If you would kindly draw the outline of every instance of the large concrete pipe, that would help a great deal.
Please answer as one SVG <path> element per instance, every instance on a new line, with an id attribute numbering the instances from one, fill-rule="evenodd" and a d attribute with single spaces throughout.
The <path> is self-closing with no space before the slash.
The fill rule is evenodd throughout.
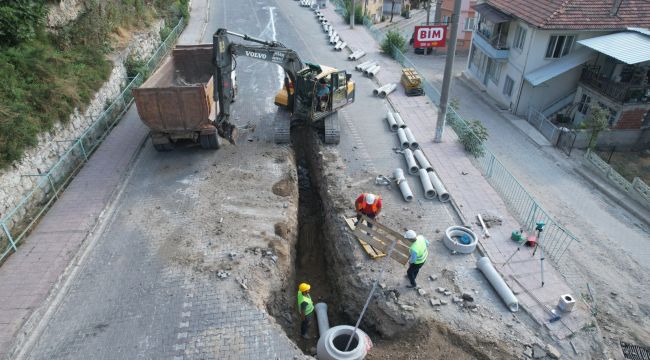
<path id="1" fill-rule="evenodd" d="M 347 43 L 344 41 L 343 41 L 340 46 L 339 46 L 337 50 L 340 51 L 341 51 L 345 48 L 347 47 Z"/>
<path id="2" fill-rule="evenodd" d="M 355 331 L 355 327 L 347 325 L 340 325 L 334 327 L 327 331 L 326 335 L 320 337 L 317 344 L 317 358 L 320 360 L 363 360 L 367 354 L 368 350 L 372 348 L 372 342 L 366 333 L 359 329 Z M 353 339 L 347 351 L 344 351 L 353 332 Z"/>
<path id="3" fill-rule="evenodd" d="M 461 226 L 452 226 L 446 229 L 443 239 L 443 244 L 450 250 L 455 253 L 468 254 L 472 253 L 476 248 L 478 241 L 476 234 L 471 229 Z M 466 242 L 468 238 L 470 242 Z M 459 241 L 461 239 L 464 241 Z"/>
<path id="4" fill-rule="evenodd" d="M 426 169 L 419 169 L 418 173 L 419 175 L 420 180 L 423 187 L 425 198 L 430 199 L 432 199 L 436 197 L 436 193 L 434 188 L 431 182 L 427 172 Z"/>
<path id="5" fill-rule="evenodd" d="M 373 61 L 369 60 L 367 61 L 366 61 L 356 65 L 355 68 L 355 70 L 359 71 L 363 71 L 363 68 L 372 64 L 373 64 Z"/>
<path id="6" fill-rule="evenodd" d="M 388 111 L 386 117 L 390 130 L 394 132 L 398 131 L 399 127 L 396 122 L 392 111 Z"/>
<path id="7" fill-rule="evenodd" d="M 387 96 L 397 88 L 397 84 L 396 83 L 392 83 L 387 86 L 381 91 L 379 92 L 379 96 L 380 98 L 384 98 Z"/>
<path id="8" fill-rule="evenodd" d="M 334 42 L 332 43 L 336 44 L 340 39 L 340 36 L 337 34 L 336 33 L 334 37 Z"/>
<path id="9" fill-rule="evenodd" d="M 342 41 L 339 40 L 334 46 L 334 50 L 338 51 L 340 46 L 342 45 Z"/>
<path id="10" fill-rule="evenodd" d="M 323 29 L 325 33 L 329 33 L 329 30 L 331 26 L 329 23 L 323 23 Z"/>
<path id="11" fill-rule="evenodd" d="M 315 309 L 318 327 L 319 332 L 319 336 L 323 336 L 330 328 L 328 319 L 327 310 L 328 308 L 326 303 L 321 302 L 314 305 L 314 309 Z"/>
<path id="12" fill-rule="evenodd" d="M 405 123 L 401 117 L 401 115 L 397 112 L 395 112 L 394 115 L 397 125 L 401 128 L 406 128 L 406 124 Z"/>
<path id="13" fill-rule="evenodd" d="M 355 60 L 359 58 L 357 56 L 361 54 L 363 52 L 362 50 L 358 50 L 353 52 L 348 56 L 349 61 L 350 60 Z"/>
<path id="14" fill-rule="evenodd" d="M 511 312 L 517 312 L 519 304 L 517 299 L 511 290 L 500 275 L 496 271 L 488 257 L 482 257 L 477 261 L 477 266 L 497 292 L 506 305 L 507 305 Z"/>
<path id="15" fill-rule="evenodd" d="M 375 61 L 368 61 L 366 64 L 365 62 L 363 66 L 360 66 L 359 70 L 362 72 L 365 72 L 365 70 L 373 66 L 377 65 L 377 62 Z"/>
<path id="16" fill-rule="evenodd" d="M 377 88 L 373 89 L 373 95 L 378 96 L 379 92 L 387 85 L 383 85 Z"/>
<path id="17" fill-rule="evenodd" d="M 378 65 L 376 64 L 371 65 L 373 66 L 366 67 L 363 71 L 365 75 L 367 75 L 369 70 L 375 67 L 376 66 Z"/>
<path id="18" fill-rule="evenodd" d="M 409 145 L 409 143 L 405 133 L 403 129 L 399 128 L 397 131 L 397 135 L 400 143 L 400 147 L 402 150 L 407 149 L 408 149 Z"/>
<path id="19" fill-rule="evenodd" d="M 450 196 L 443 184 L 437 175 L 434 171 L 429 171 L 428 173 L 433 186 L 436 191 L 438 198 L 441 202 L 446 202 L 450 200 Z"/>
<path id="20" fill-rule="evenodd" d="M 403 197 L 405 201 L 409 202 L 413 200 L 413 195 L 409 185 L 405 177 L 404 176 L 403 170 L 400 168 L 396 168 L 393 173 L 393 175 L 399 187 Z"/>
<path id="21" fill-rule="evenodd" d="M 418 173 L 419 169 L 412 152 L 409 148 L 403 150 L 403 152 L 407 165 L 409 174 L 414 174 Z"/>
<path id="22" fill-rule="evenodd" d="M 370 70 L 369 70 L 367 75 L 370 77 L 374 77 L 379 71 L 381 66 L 377 65 Z"/>
<path id="23" fill-rule="evenodd" d="M 415 139 L 415 138 L 410 129 L 411 128 L 405 127 L 404 130 L 406 134 L 408 141 L 409 139 L 409 144 L 410 148 L 414 150 L 419 148 L 419 145 Z"/>
<path id="24" fill-rule="evenodd" d="M 433 171 L 433 168 L 422 151 L 422 150 L 418 149 L 413 151 L 414 156 L 421 168 L 426 169 L 426 171 Z"/>

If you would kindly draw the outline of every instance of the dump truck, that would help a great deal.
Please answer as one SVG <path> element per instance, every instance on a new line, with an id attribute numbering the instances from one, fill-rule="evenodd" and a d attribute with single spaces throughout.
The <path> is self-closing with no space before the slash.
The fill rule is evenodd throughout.
<path id="1" fill-rule="evenodd" d="M 420 76 L 414 68 L 403 68 L 400 83 L 404 86 L 405 92 L 407 96 L 419 96 L 424 94 L 424 91 L 422 87 L 422 80 Z"/>
<path id="2" fill-rule="evenodd" d="M 215 120 L 218 115 L 218 105 L 215 101 L 213 76 L 212 45 L 207 45 L 178 45 L 173 49 L 171 54 L 164 59 L 161 65 L 141 87 L 133 90 L 137 110 L 141 120 L 150 130 L 150 135 L 154 148 L 158 151 L 172 151 L 176 143 L 183 140 L 199 143 L 205 149 L 219 149 L 221 136 L 233 142 L 235 135 L 235 127 L 228 123 L 217 124 Z M 233 71 L 231 82 L 236 85 L 236 76 Z M 233 91 L 237 91 L 235 85 Z"/>

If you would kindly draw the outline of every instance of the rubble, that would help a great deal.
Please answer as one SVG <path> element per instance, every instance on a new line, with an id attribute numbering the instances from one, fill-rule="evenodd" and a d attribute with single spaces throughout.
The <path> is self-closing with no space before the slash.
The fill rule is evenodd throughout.
<path id="1" fill-rule="evenodd" d="M 440 300 L 436 298 L 432 298 L 431 300 L 430 298 L 430 302 L 431 306 L 441 306 L 442 304 Z"/>
<path id="2" fill-rule="evenodd" d="M 561 357 L 561 353 L 555 347 L 550 344 L 547 344 L 546 347 L 546 351 L 549 356 L 554 359 L 560 359 Z"/>
<path id="3" fill-rule="evenodd" d="M 420 296 L 425 296 L 427 294 L 425 290 L 420 288 L 419 287 L 418 292 Z"/>

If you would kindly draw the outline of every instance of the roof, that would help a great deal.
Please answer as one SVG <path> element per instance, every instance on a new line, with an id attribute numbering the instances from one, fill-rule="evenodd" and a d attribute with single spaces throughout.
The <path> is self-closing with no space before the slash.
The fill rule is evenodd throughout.
<path id="1" fill-rule="evenodd" d="M 577 41 L 582 45 L 612 57 L 627 64 L 635 64 L 643 62 L 650 61 L 650 31 L 642 29 L 637 30 L 633 28 L 633 31 L 626 31 Z"/>
<path id="2" fill-rule="evenodd" d="M 610 15 L 615 0 L 538 0 L 534 1 L 528 0 L 486 0 L 485 2 L 497 8 L 503 12 L 518 18 L 538 28 L 545 29 L 597 30 L 605 29 L 622 30 L 628 27 L 650 28 L 650 0 L 622 0 L 616 15 Z"/>
<path id="3" fill-rule="evenodd" d="M 588 61 L 595 53 L 595 52 L 587 48 L 581 48 L 574 52 L 537 69 L 529 73 L 524 76 L 525 80 L 529 82 L 532 86 L 537 86 L 570 70 Z"/>
<path id="4" fill-rule="evenodd" d="M 482 4 L 473 5 L 472 8 L 480 13 L 482 17 L 483 17 L 496 24 L 509 21 L 513 19 L 512 17 L 500 11 L 494 7 L 486 3 L 480 3 Z"/>

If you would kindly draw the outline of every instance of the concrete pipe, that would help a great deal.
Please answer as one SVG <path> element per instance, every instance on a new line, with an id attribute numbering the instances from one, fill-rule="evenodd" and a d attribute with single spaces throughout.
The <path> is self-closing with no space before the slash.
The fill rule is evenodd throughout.
<path id="1" fill-rule="evenodd" d="M 340 46 L 341 46 L 342 42 L 339 40 L 334 46 L 334 50 L 338 51 Z"/>
<path id="2" fill-rule="evenodd" d="M 328 31 L 328 36 L 330 36 L 330 37 L 334 35 L 334 30 L 331 26 Z"/>
<path id="3" fill-rule="evenodd" d="M 354 59 L 357 60 L 361 58 L 366 55 L 366 52 L 362 50 L 359 50 L 357 54 L 355 55 Z"/>
<path id="4" fill-rule="evenodd" d="M 355 330 L 354 326 L 344 325 L 341 325 L 330 328 L 325 335 L 320 337 L 317 344 L 317 358 L 320 360 L 363 360 L 373 345 L 372 342 L 366 333 L 359 329 Z M 354 332 L 353 338 L 348 351 L 344 351 L 352 333 Z"/>
<path id="5" fill-rule="evenodd" d="M 410 148 L 414 150 L 419 148 L 419 145 L 415 139 L 414 135 L 412 133 L 411 129 L 407 127 L 404 128 L 408 141 L 409 139 L 409 144 Z"/>
<path id="6" fill-rule="evenodd" d="M 341 51 L 347 47 L 347 44 L 344 40 L 339 47 L 338 50 L 339 51 Z"/>
<path id="7" fill-rule="evenodd" d="M 434 171 L 429 171 L 429 176 L 438 196 L 438 199 L 442 202 L 446 202 L 450 201 L 450 196 L 443 184 L 437 175 Z"/>
<path id="8" fill-rule="evenodd" d="M 377 63 L 374 61 L 369 61 L 365 63 L 364 63 L 360 66 L 359 67 L 359 71 L 364 72 L 365 72 L 365 70 L 371 67 L 376 65 Z"/>
<path id="9" fill-rule="evenodd" d="M 403 153 L 408 167 L 408 171 L 410 174 L 414 174 L 418 173 L 419 169 L 412 152 L 409 148 L 403 150 Z"/>
<path id="10" fill-rule="evenodd" d="M 443 239 L 443 244 L 450 250 L 457 253 L 468 254 L 472 253 L 475 249 L 477 245 L 478 239 L 475 233 L 469 229 L 465 227 L 461 226 L 452 226 L 446 229 Z M 459 239 L 465 239 L 468 238 L 468 243 L 461 242 Z"/>
<path id="11" fill-rule="evenodd" d="M 366 61 L 356 65 L 355 68 L 355 70 L 359 71 L 363 71 L 363 67 L 373 64 L 373 61 L 367 60 L 369 61 Z"/>
<path id="12" fill-rule="evenodd" d="M 339 35 L 337 34 L 335 34 L 334 39 L 334 43 L 337 43 L 340 39 Z"/>
<path id="13" fill-rule="evenodd" d="M 408 181 L 405 179 L 403 171 L 401 168 L 396 168 L 393 173 L 393 175 L 400 189 L 402 195 L 405 201 L 409 202 L 413 200 L 413 195 L 411 190 L 408 184 Z"/>
<path id="14" fill-rule="evenodd" d="M 388 110 L 386 117 L 390 130 L 394 132 L 398 131 L 399 127 L 397 124 L 393 115 L 393 112 L 389 111 Z"/>
<path id="15" fill-rule="evenodd" d="M 335 35 L 330 35 L 329 39 L 329 43 L 331 44 L 335 44 Z"/>
<path id="16" fill-rule="evenodd" d="M 434 188 L 431 182 L 427 172 L 425 169 L 419 169 L 418 173 L 419 175 L 420 180 L 424 190 L 425 198 L 430 199 L 432 199 L 436 197 L 436 193 Z"/>
<path id="17" fill-rule="evenodd" d="M 477 266 L 497 292 L 506 305 L 507 305 L 511 312 L 517 312 L 519 303 L 512 291 L 508 286 L 503 279 L 497 272 L 488 257 L 482 257 L 477 261 Z"/>
<path id="18" fill-rule="evenodd" d="M 417 161 L 421 168 L 426 169 L 426 171 L 433 171 L 433 168 L 422 151 L 422 150 L 418 149 L 413 151 L 414 155 Z M 407 138 L 408 140 L 408 135 Z"/>
<path id="19" fill-rule="evenodd" d="M 374 77 L 379 71 L 381 66 L 377 65 L 373 67 L 371 71 L 368 71 L 368 76 L 370 77 Z"/>
<path id="20" fill-rule="evenodd" d="M 401 128 L 405 128 L 407 127 L 405 123 L 401 117 L 401 115 L 397 112 L 395 112 L 394 115 L 397 125 Z"/>
<path id="21" fill-rule="evenodd" d="M 329 33 L 330 25 L 327 23 L 323 23 L 323 29 L 325 33 Z"/>
<path id="22" fill-rule="evenodd" d="M 387 85 L 383 85 L 373 90 L 373 95 L 377 96 L 389 86 L 389 84 L 385 84 Z"/>
<path id="23" fill-rule="evenodd" d="M 357 59 L 356 57 L 359 53 L 360 55 L 361 50 L 357 50 L 357 51 L 352 52 L 348 57 L 349 60 L 353 60 Z"/>
<path id="24" fill-rule="evenodd" d="M 400 143 L 400 146 L 401 150 L 408 149 L 409 145 L 409 143 L 405 133 L 403 129 L 399 128 L 397 131 L 397 135 Z"/>
<path id="25" fill-rule="evenodd" d="M 319 333 L 319 336 L 323 336 L 330 328 L 328 319 L 327 310 L 328 308 L 326 303 L 317 303 L 314 307 L 316 315 Z"/>
<path id="26" fill-rule="evenodd" d="M 379 94 L 379 97 L 384 98 L 385 98 L 392 92 L 397 88 L 397 84 L 395 83 L 391 84 L 390 84 L 383 89 Z"/>
<path id="27" fill-rule="evenodd" d="M 363 71 L 365 75 L 368 75 L 370 70 L 375 69 L 373 68 L 378 67 L 378 65 L 374 64 L 376 65 L 373 65 L 367 68 Z"/>

